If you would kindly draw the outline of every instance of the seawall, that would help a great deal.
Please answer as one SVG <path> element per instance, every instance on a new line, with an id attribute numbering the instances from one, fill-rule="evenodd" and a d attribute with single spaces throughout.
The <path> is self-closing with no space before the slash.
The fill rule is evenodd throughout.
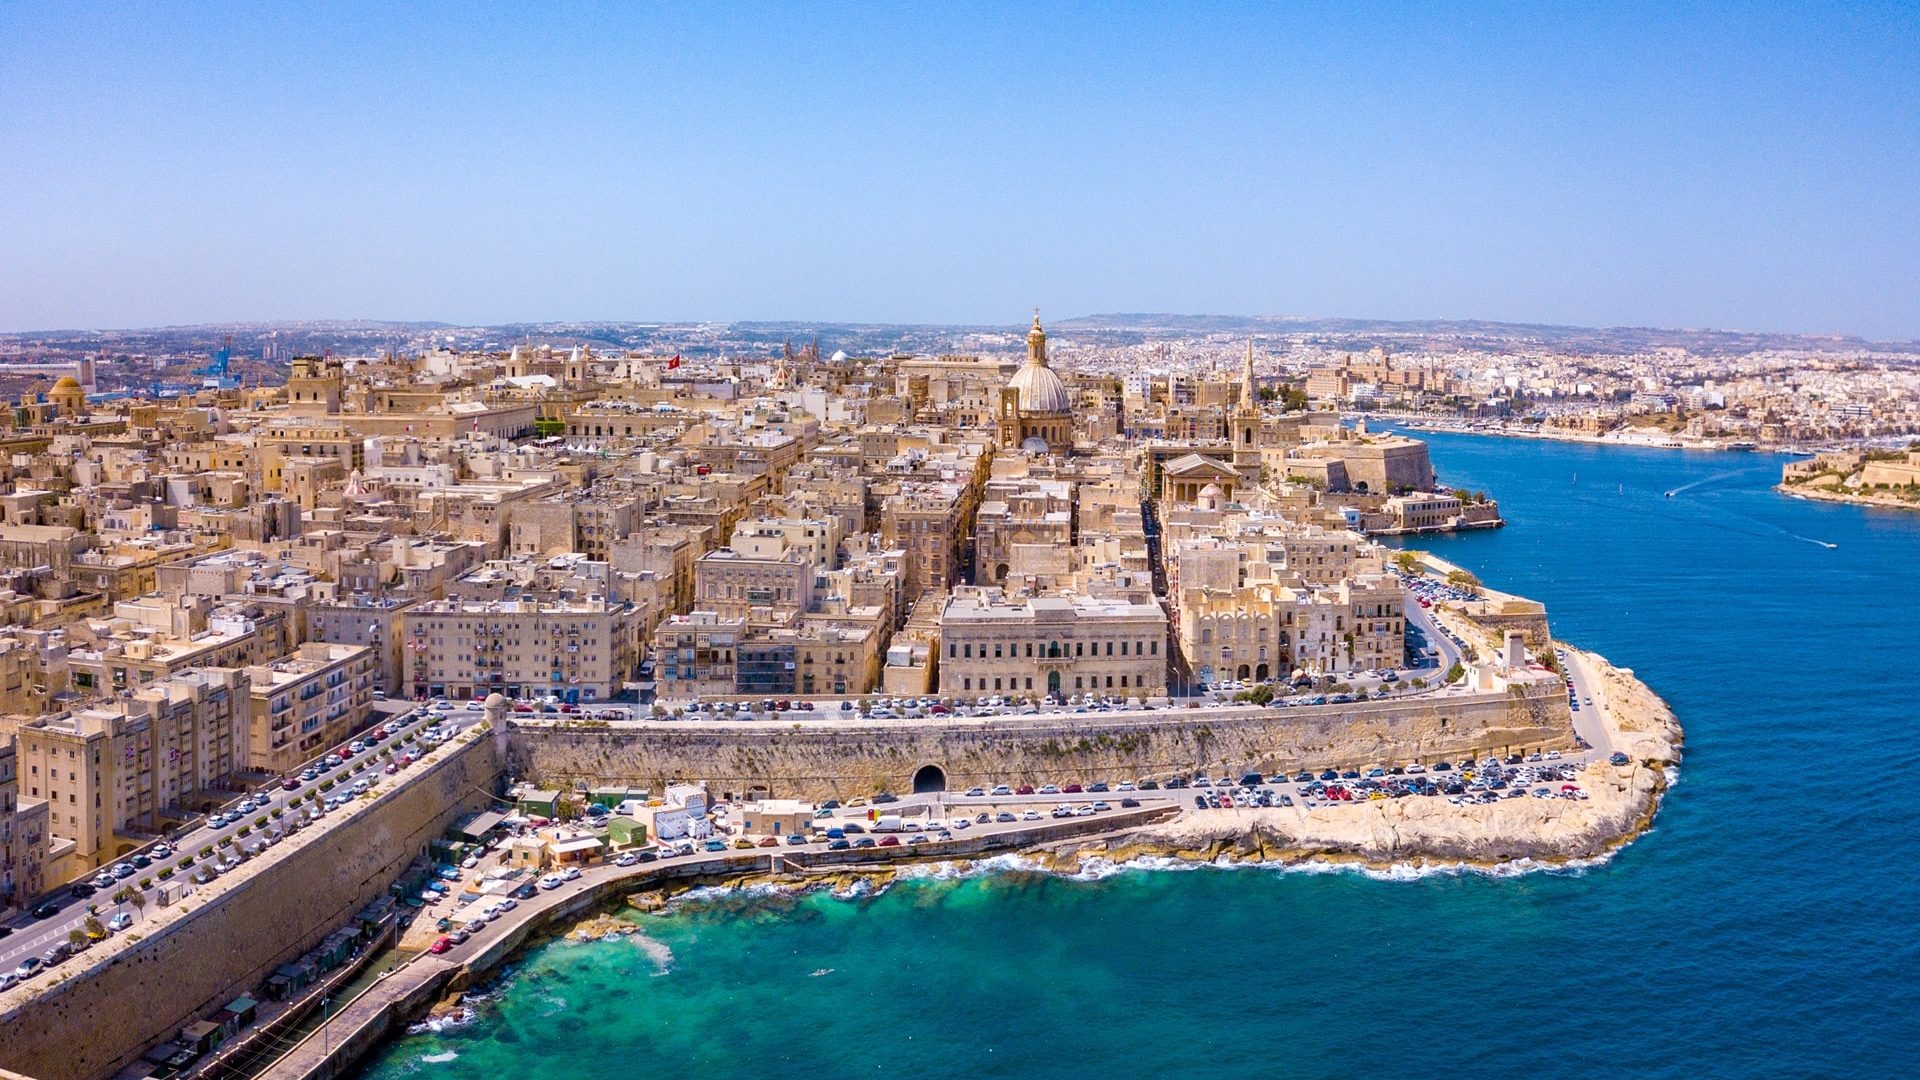
<path id="1" fill-rule="evenodd" d="M 810 871 L 867 870 L 920 861 L 974 858 L 1038 844 L 1072 842 L 1147 825 L 1174 812 L 1161 805 L 1105 815 L 1099 818 L 1051 821 L 1016 831 L 964 837 L 913 848 L 787 853 L 777 850 L 732 851 L 685 861 L 628 867 L 602 866 L 591 869 L 577 891 L 540 895 L 502 918 L 465 958 L 422 954 L 370 987 L 330 1022 L 325 1038 L 310 1035 L 260 1075 L 259 1080 L 329 1080 L 346 1072 L 408 1018 L 423 1012 L 447 993 L 463 990 L 557 923 L 592 912 L 623 895 L 679 881 L 736 878 L 790 877 Z"/>
<path id="2" fill-rule="evenodd" d="M 166 909 L 149 909 L 128 933 L 149 935 L 128 945 L 123 938 L 67 961 L 60 978 L 35 994 L 10 994 L 0 1017 L 0 1066 L 44 1080 L 80 1080 L 112 1073 L 191 1022 L 262 982 L 274 968 L 301 955 L 387 890 L 400 873 L 459 817 L 487 805 L 501 769 L 496 740 L 481 736 L 448 749 L 404 786 L 383 794 L 351 819 L 337 819 L 325 831 L 306 830 L 268 850 L 226 879 L 215 903 L 205 890 Z"/>
<path id="3" fill-rule="evenodd" d="M 514 721 L 507 763 L 509 775 L 546 784 L 622 783 L 657 791 L 673 780 L 705 779 L 716 792 L 818 800 L 911 791 L 923 768 L 936 767 L 948 791 L 980 784 L 1159 777 L 1196 771 L 1279 770 L 1419 757 L 1571 747 L 1571 726 L 1565 696 L 1555 683 L 1531 689 L 1326 706 L 1285 708 L 1213 707 L 1131 713 L 1038 717 L 950 718 L 903 721 L 828 716 L 791 723 L 645 720 L 586 727 Z"/>

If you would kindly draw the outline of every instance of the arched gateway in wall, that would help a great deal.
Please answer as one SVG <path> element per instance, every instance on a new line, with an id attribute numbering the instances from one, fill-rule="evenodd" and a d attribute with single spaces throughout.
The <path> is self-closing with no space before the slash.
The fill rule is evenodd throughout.
<path id="1" fill-rule="evenodd" d="M 940 766 L 928 763 L 915 772 L 912 782 L 912 792 L 916 794 L 945 792 L 946 788 L 946 775 Z"/>

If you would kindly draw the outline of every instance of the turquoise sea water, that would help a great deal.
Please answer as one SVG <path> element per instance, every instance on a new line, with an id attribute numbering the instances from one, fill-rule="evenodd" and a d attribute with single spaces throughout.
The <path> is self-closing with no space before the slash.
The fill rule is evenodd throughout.
<path id="1" fill-rule="evenodd" d="M 1770 493 L 1780 458 L 1431 436 L 1443 480 L 1498 495 L 1510 529 L 1421 542 L 1502 587 L 1546 601 L 1558 635 L 1634 669 L 1675 707 L 1687 729 L 1687 760 L 1651 834 L 1597 868 L 1504 878 L 1445 873 L 1408 880 L 1256 869 L 1124 872 L 1091 882 L 1017 873 L 906 883 L 871 899 L 756 900 L 698 905 L 643 922 L 653 943 L 550 944 L 527 953 L 470 1027 L 395 1041 L 365 1071 L 377 1079 L 523 1076 L 596 1080 L 695 1070 L 768 1077 L 1081 1077 L 1172 1070 L 1234 1076 L 1422 1075 L 1846 1076 L 1905 1071 L 1920 1037 L 1919 734 L 1912 668 L 1920 641 L 1920 515 L 1801 502 Z"/>

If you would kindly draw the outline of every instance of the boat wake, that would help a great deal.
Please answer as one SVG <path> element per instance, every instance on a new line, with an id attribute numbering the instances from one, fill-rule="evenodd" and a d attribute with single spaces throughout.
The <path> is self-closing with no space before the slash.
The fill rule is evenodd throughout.
<path id="1" fill-rule="evenodd" d="M 1756 471 L 1762 467 L 1753 467 L 1744 469 L 1732 470 L 1719 473 L 1691 482 L 1665 492 L 1666 497 L 1672 497 L 1706 485 L 1730 479 Z"/>

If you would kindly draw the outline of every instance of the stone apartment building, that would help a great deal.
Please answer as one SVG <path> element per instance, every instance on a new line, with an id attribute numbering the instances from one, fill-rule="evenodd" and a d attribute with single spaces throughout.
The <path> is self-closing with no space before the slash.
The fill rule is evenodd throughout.
<path id="1" fill-rule="evenodd" d="M 205 597 L 185 597 L 175 601 L 156 596 L 115 605 L 114 618 L 89 623 L 67 654 L 73 686 L 79 691 L 103 694 L 145 685 L 191 668 L 214 667 L 229 668 L 267 662 L 292 651 L 294 632 L 288 607 L 263 604 L 226 603 L 214 608 Z"/>
<path id="2" fill-rule="evenodd" d="M 1181 670 L 1196 683 L 1290 678 L 1297 669 L 1312 674 L 1334 674 L 1400 664 L 1404 659 L 1404 593 L 1395 579 L 1385 575 L 1367 575 L 1322 588 L 1294 588 L 1265 583 L 1223 588 L 1191 587 L 1181 590 L 1176 610 L 1176 634 Z"/>
<path id="3" fill-rule="evenodd" d="M 49 835 L 72 842 L 72 863 L 58 871 L 70 877 L 115 859 L 136 837 L 162 832 L 170 819 L 194 810 L 208 789 L 231 787 L 246 766 L 249 700 L 246 674 L 232 669 L 208 668 L 183 672 L 135 691 L 130 697 L 20 722 L 14 734 L 21 797 L 47 800 Z"/>
<path id="4" fill-rule="evenodd" d="M 1065 550 L 1072 542 L 1074 484 L 1067 481 L 1020 478 L 1016 480 L 989 480 L 975 516 L 973 566 L 973 581 L 978 584 L 1003 584 L 1016 561 L 1015 546 L 1037 545 Z"/>
<path id="5" fill-rule="evenodd" d="M 900 492 L 884 500 L 881 515 L 881 537 L 885 546 L 903 550 L 907 604 L 922 595 L 943 593 L 959 581 L 970 524 L 968 489 L 957 483 L 935 482 L 905 484 Z"/>
<path id="6" fill-rule="evenodd" d="M 658 666 L 659 695 L 662 699 L 680 700 L 735 694 L 737 689 L 740 645 L 746 639 L 747 625 L 744 618 L 726 619 L 713 612 L 697 610 L 685 615 L 674 615 L 661 622 L 654 630 L 653 643 Z"/>
<path id="7" fill-rule="evenodd" d="M 419 600 L 406 595 L 358 593 L 329 602 L 316 602 L 307 607 L 307 637 L 314 642 L 367 647 L 372 653 L 374 664 L 373 688 L 387 695 L 397 695 L 401 692 L 405 675 L 404 655 L 405 612 Z"/>
<path id="8" fill-rule="evenodd" d="M 292 655 L 245 671 L 250 682 L 249 766 L 256 771 L 287 773 L 365 726 L 379 661 L 372 647 L 312 641 L 301 644 Z"/>
<path id="9" fill-rule="evenodd" d="M 711 611 L 726 619 L 745 619 L 754 623 L 769 624 L 781 617 L 809 611 L 815 604 L 817 567 L 806 548 L 786 544 L 781 537 L 751 537 L 737 531 L 729 548 L 707 553 L 695 565 L 695 605 L 698 610 Z"/>
<path id="10" fill-rule="evenodd" d="M 510 697 L 554 697 L 569 701 L 606 700 L 621 692 L 638 664 L 638 611 L 630 604 L 600 600 L 521 599 L 496 601 L 439 600 L 417 604 L 405 613 L 408 687 L 414 695 L 482 698 L 495 691 Z"/>
<path id="11" fill-rule="evenodd" d="M 9 918 L 24 909 L 31 900 L 47 889 L 45 874 L 50 835 L 48 829 L 49 808 L 46 799 L 20 798 L 17 751 L 13 734 L 0 734 L 0 919 Z"/>

